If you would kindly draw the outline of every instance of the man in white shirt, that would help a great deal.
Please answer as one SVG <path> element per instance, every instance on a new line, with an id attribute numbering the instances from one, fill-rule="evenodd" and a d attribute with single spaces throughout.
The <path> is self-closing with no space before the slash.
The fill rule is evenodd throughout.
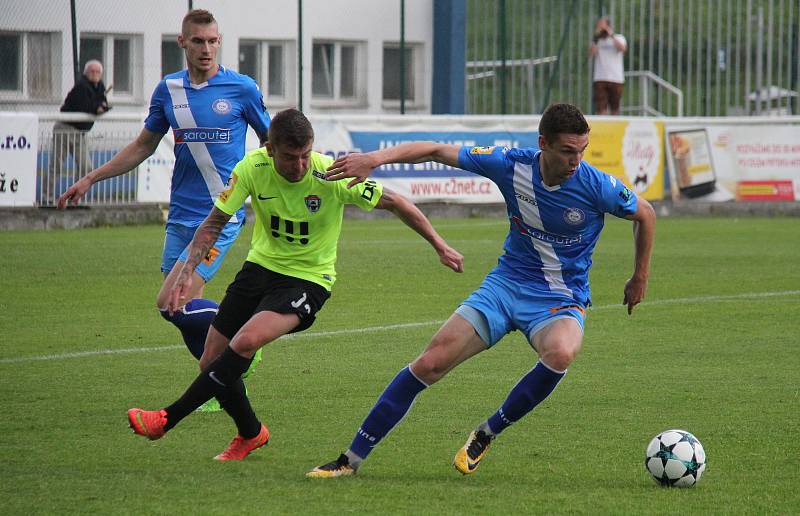
<path id="1" fill-rule="evenodd" d="M 594 59 L 594 67 L 593 86 L 595 105 L 595 113 L 601 115 L 612 114 L 610 115 L 620 115 L 620 100 L 622 95 L 624 80 L 623 55 L 627 49 L 627 42 L 623 35 L 614 33 L 612 26 L 608 17 L 604 16 L 597 21 L 593 39 L 589 49 L 589 56 Z"/>

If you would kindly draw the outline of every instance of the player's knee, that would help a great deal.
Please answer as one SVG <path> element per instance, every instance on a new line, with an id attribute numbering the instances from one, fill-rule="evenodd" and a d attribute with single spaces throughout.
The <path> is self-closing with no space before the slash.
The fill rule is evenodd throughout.
<path id="1" fill-rule="evenodd" d="M 235 335 L 230 345 L 234 351 L 244 356 L 252 356 L 259 349 L 268 342 L 263 336 L 251 331 L 241 331 Z"/>
<path id="2" fill-rule="evenodd" d="M 449 370 L 448 364 L 434 353 L 424 352 L 411 365 L 412 372 L 421 380 L 429 386 L 443 377 Z"/>
<path id="3" fill-rule="evenodd" d="M 160 291 L 157 296 L 156 301 L 156 306 L 158 309 L 162 311 L 167 309 L 167 307 L 169 299 L 167 294 Z"/>
<path id="4" fill-rule="evenodd" d="M 220 354 L 220 352 L 216 350 L 212 350 L 206 347 L 199 361 L 199 369 L 202 371 L 212 363 Z"/>
<path id="5" fill-rule="evenodd" d="M 566 342 L 561 342 L 550 346 L 541 353 L 540 358 L 547 366 L 554 370 L 563 371 L 567 369 L 577 356 L 578 351 L 578 347 L 573 346 Z"/>

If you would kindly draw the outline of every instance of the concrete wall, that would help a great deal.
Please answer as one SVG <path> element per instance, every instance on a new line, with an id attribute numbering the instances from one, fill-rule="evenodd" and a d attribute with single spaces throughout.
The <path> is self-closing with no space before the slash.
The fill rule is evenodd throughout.
<path id="1" fill-rule="evenodd" d="M 150 204 L 125 206 L 82 208 L 63 210 L 48 208 L 0 208 L 0 231 L 71 229 L 90 227 L 153 224 L 164 224 L 167 205 Z M 781 216 L 800 217 L 800 202 L 764 202 L 750 203 L 742 202 L 720 203 L 673 203 L 669 201 L 652 202 L 659 217 L 672 216 L 707 217 L 776 217 Z M 417 205 L 430 218 L 503 218 L 507 216 L 504 204 L 463 205 L 433 203 Z M 394 217 L 383 209 L 366 212 L 348 205 L 345 212 L 345 218 L 362 219 Z M 250 221 L 256 220 L 248 205 L 248 217 Z"/>

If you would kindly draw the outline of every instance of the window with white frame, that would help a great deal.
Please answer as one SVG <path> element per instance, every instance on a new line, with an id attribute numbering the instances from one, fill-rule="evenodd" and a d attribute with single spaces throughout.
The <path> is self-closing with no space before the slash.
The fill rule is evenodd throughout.
<path id="1" fill-rule="evenodd" d="M 58 68 L 54 65 L 61 61 L 58 33 L 39 32 L 15 33 L 5 32 L 0 35 L 0 96 L 22 100 L 55 100 L 60 77 L 55 72 Z"/>
<path id="2" fill-rule="evenodd" d="M 312 97 L 316 100 L 330 100 L 336 103 L 346 103 L 351 104 L 361 100 L 363 96 L 365 77 L 358 72 L 365 68 L 359 65 L 363 57 L 363 44 L 354 42 L 315 41 L 312 50 Z"/>
<path id="3" fill-rule="evenodd" d="M 239 72 L 249 76 L 254 79 L 261 89 L 266 99 L 272 103 L 290 102 L 293 83 L 293 78 L 291 61 L 289 57 L 289 42 L 277 41 L 249 40 L 239 40 Z"/>
<path id="4" fill-rule="evenodd" d="M 162 78 L 166 75 L 180 71 L 186 68 L 185 63 L 185 55 L 184 51 L 179 45 L 177 41 L 177 36 L 163 36 L 161 44 L 161 74 Z"/>
<path id="5" fill-rule="evenodd" d="M 401 96 L 400 86 L 401 54 L 399 43 L 385 43 L 383 50 L 383 74 L 382 97 L 385 102 L 399 103 Z M 403 66 L 404 72 L 404 94 L 406 102 L 414 102 L 419 101 L 422 87 L 422 45 L 414 44 L 406 44 L 403 52 L 404 60 Z"/>
<path id="6" fill-rule="evenodd" d="M 100 60 L 104 68 L 103 80 L 107 88 L 113 85 L 109 97 L 119 99 L 135 99 L 141 96 L 141 67 L 136 66 L 138 53 L 141 46 L 141 37 L 134 35 L 100 34 L 84 34 L 80 36 L 79 53 L 80 70 L 82 71 L 86 62 L 92 59 Z"/>

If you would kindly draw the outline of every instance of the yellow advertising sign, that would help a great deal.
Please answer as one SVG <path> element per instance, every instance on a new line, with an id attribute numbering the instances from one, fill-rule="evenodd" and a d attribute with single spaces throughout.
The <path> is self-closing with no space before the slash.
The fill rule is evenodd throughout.
<path id="1" fill-rule="evenodd" d="M 638 195 L 649 200 L 659 200 L 664 198 L 663 153 L 663 144 L 664 130 L 663 123 L 651 121 L 593 121 L 589 119 L 589 124 L 591 128 L 589 145 L 584 155 L 584 160 L 600 170 L 622 179 L 625 184 Z"/>

